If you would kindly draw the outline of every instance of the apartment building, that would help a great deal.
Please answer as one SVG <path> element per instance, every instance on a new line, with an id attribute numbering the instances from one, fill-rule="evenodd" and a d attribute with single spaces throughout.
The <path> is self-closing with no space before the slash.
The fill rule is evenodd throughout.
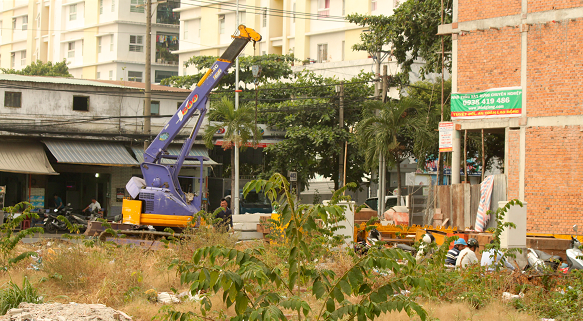
<path id="1" fill-rule="evenodd" d="M 144 0 L 51 0 L 47 1 L 29 0 L 0 1 L 0 67 L 20 69 L 37 60 L 58 62 L 64 60 L 68 61 L 70 73 L 76 78 L 91 79 L 144 81 L 145 66 L 146 20 Z M 152 7 L 152 46 L 151 53 L 152 61 L 151 78 L 154 83 L 159 83 L 162 79 L 178 74 L 178 57 L 170 52 L 178 49 L 179 29 L 179 12 L 172 11 L 179 6 L 179 1 L 167 1 Z"/>
<path id="2" fill-rule="evenodd" d="M 340 79 L 352 78 L 362 70 L 371 71 L 374 63 L 367 52 L 351 50 L 352 46 L 360 41 L 359 35 L 364 29 L 348 22 L 343 18 L 350 13 L 390 15 L 400 1 L 394 0 L 389 1 L 369 0 L 239 0 L 239 23 L 257 30 L 264 39 L 254 47 L 248 46 L 243 54 L 248 55 L 277 54 L 292 54 L 303 62 L 294 66 L 295 71 L 310 69 L 325 76 L 334 76 Z M 231 36 L 236 29 L 236 0 L 201 1 L 182 0 L 180 8 L 173 10 L 180 14 L 180 49 L 174 52 L 179 55 L 180 75 L 192 74 L 195 70 L 183 67 L 183 63 L 193 56 L 204 55 L 220 56 L 231 41 Z M 389 60 L 390 69 L 394 74 L 398 71 L 396 63 Z"/>

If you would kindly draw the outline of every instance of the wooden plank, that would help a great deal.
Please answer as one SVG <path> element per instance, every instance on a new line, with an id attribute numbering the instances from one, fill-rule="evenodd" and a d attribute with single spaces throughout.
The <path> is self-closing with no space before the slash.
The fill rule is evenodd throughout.
<path id="1" fill-rule="evenodd" d="M 461 230 L 465 229 L 464 222 L 464 188 L 462 184 L 453 184 L 451 191 L 452 209 L 451 207 L 452 226 L 456 226 Z"/>
<path id="2" fill-rule="evenodd" d="M 478 208 L 479 207 L 480 195 L 480 191 L 481 185 L 479 184 L 475 184 L 477 185 L 471 185 L 470 190 L 471 195 L 470 206 L 470 226 L 475 227 L 476 220 Z"/>
<path id="3" fill-rule="evenodd" d="M 450 186 L 444 185 L 446 186 L 442 185 L 441 186 L 437 186 L 436 191 L 437 189 L 437 208 L 441 208 L 444 219 L 444 220 L 449 218 L 450 224 L 452 220 L 451 207 L 451 203 L 450 190 L 451 190 Z"/>
<path id="4" fill-rule="evenodd" d="M 466 184 L 462 184 L 464 188 L 463 194 L 464 198 L 463 197 L 464 209 L 464 226 L 467 227 L 473 226 L 471 222 L 471 212 L 470 214 L 471 208 L 471 185 L 468 183 L 464 183 Z"/>

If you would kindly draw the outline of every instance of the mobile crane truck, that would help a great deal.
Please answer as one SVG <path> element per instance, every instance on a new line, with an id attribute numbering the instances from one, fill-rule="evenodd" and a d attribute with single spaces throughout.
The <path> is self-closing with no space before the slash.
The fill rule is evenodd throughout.
<path id="1" fill-rule="evenodd" d="M 133 199 L 124 199 L 122 209 L 123 223 L 138 225 L 152 225 L 158 229 L 167 227 L 174 228 L 183 228 L 193 219 L 193 214 L 197 213 L 201 207 L 203 190 L 201 183 L 197 195 L 185 193 L 181 190 L 178 179 L 179 172 L 185 160 L 194 160 L 200 162 L 200 182 L 202 182 L 204 157 L 198 156 L 188 156 L 207 111 L 206 104 L 211 91 L 219 82 L 248 43 L 252 41 L 254 45 L 263 38 L 253 29 L 240 25 L 238 29 L 239 33 L 233 37 L 233 41 L 221 56 L 198 82 L 195 88 L 149 146 L 144 152 L 144 161 L 140 166 L 143 174 L 143 178 L 134 177 L 127 183 L 126 188 Z M 198 111 L 198 118 L 189 136 L 185 141 L 178 156 L 167 155 L 166 150 L 185 125 Z M 162 164 L 161 159 L 174 159 L 173 164 Z"/>

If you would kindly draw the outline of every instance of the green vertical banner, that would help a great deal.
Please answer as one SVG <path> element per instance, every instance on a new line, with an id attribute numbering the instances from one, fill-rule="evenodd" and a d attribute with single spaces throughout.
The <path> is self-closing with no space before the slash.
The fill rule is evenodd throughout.
<path id="1" fill-rule="evenodd" d="M 511 87 L 507 88 L 502 88 L 490 89 L 485 91 L 472 93 L 453 93 L 451 97 L 451 119 L 472 119 L 489 118 L 512 117 L 520 117 L 522 114 L 522 91 L 521 87 Z"/>

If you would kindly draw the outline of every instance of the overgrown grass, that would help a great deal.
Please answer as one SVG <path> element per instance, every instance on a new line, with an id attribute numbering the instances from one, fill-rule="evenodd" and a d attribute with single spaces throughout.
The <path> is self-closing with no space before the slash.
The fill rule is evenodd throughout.
<path id="1" fill-rule="evenodd" d="M 3 288 L 0 288 L 0 315 L 6 314 L 8 310 L 18 307 L 20 303 L 24 302 L 33 303 L 41 303 L 42 299 L 39 295 L 37 289 L 34 288 L 28 280 L 28 278 L 24 278 L 23 282 L 21 287 L 11 281 L 6 284 Z"/>

